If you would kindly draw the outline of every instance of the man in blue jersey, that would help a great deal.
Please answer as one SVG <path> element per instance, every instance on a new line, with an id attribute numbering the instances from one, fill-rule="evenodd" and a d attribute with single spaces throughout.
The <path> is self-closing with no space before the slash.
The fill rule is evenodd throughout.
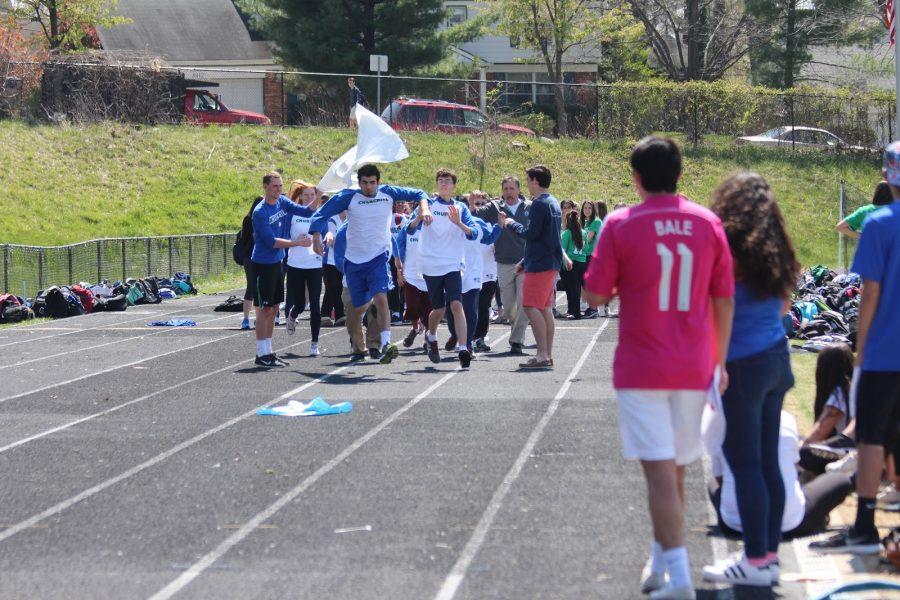
<path id="1" fill-rule="evenodd" d="M 295 203 L 282 194 L 282 179 L 278 172 L 268 172 L 263 176 L 264 200 L 258 203 L 251 216 L 254 236 L 254 246 L 251 254 L 252 270 L 255 276 L 254 305 L 260 308 L 255 330 L 257 345 L 255 365 L 266 368 L 283 367 L 287 364 L 276 356 L 272 348 L 272 340 L 276 316 L 284 296 L 284 278 L 281 265 L 286 248 L 301 246 L 309 247 L 312 243 L 308 237 L 292 240 L 281 237 L 290 215 L 309 217 L 313 214 L 310 209 Z"/>
<path id="2" fill-rule="evenodd" d="M 392 244 L 391 226 L 394 217 L 393 206 L 396 201 L 418 202 L 429 223 L 432 217 L 428 205 L 428 196 L 422 190 L 385 185 L 380 185 L 380 172 L 376 166 L 370 164 L 359 167 L 357 174 L 359 189 L 346 189 L 335 195 L 313 215 L 309 230 L 314 236 L 314 248 L 321 253 L 322 247 L 321 235 L 328 231 L 328 218 L 347 210 L 347 245 L 345 255 L 344 273 L 354 309 L 361 319 L 371 303 L 375 303 L 381 339 L 380 361 L 384 364 L 390 363 L 399 353 L 397 346 L 391 342 L 390 315 L 387 292 L 393 287 L 389 263 Z"/>

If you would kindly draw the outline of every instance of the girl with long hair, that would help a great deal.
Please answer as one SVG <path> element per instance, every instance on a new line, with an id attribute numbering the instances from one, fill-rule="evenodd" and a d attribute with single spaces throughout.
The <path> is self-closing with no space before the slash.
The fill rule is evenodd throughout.
<path id="1" fill-rule="evenodd" d="M 294 335 L 298 318 L 307 305 L 307 290 L 310 310 L 311 343 L 309 356 L 319 356 L 318 342 L 321 325 L 321 298 L 323 278 L 322 256 L 315 252 L 312 247 L 298 247 L 290 248 L 287 257 L 287 281 L 289 305 L 287 311 L 286 333 Z M 288 197 L 315 212 L 319 204 L 319 194 L 315 186 L 302 180 L 293 180 Z M 310 217 L 292 216 L 290 222 L 290 239 L 295 240 L 310 236 L 309 231 Z"/>
<path id="2" fill-rule="evenodd" d="M 589 266 L 596 244 L 598 240 L 603 218 L 605 218 L 606 210 L 606 206 L 604 202 L 600 201 L 596 203 L 590 200 L 586 200 L 582 203 L 579 215 L 579 222 L 584 234 L 585 252 L 585 273 Z M 597 309 L 588 307 L 583 316 L 586 318 L 594 318 L 597 314 Z M 603 209 L 603 215 L 598 214 L 598 205 L 602 205 Z"/>
<path id="3" fill-rule="evenodd" d="M 847 426 L 851 417 L 849 408 L 850 386 L 853 372 L 854 356 L 849 346 L 845 344 L 834 344 L 823 349 L 818 355 L 815 374 L 816 392 L 813 411 L 815 422 L 811 431 L 804 441 L 806 445 L 823 441 L 842 432 Z"/>
<path id="4" fill-rule="evenodd" d="M 567 270 L 563 265 L 561 272 L 562 280 L 567 299 L 568 309 L 566 319 L 573 320 L 581 319 L 582 315 L 580 306 L 581 298 L 581 289 L 586 268 L 586 258 L 583 232 L 579 221 L 578 214 L 574 209 L 566 213 L 561 240 L 563 250 L 572 262 L 572 268 Z"/>
<path id="5" fill-rule="evenodd" d="M 765 179 L 756 173 L 744 172 L 730 176 L 713 193 L 712 211 L 721 219 L 733 257 L 736 285 L 733 327 L 725 368 L 728 385 L 722 399 L 726 428 L 722 448 L 724 456 L 734 476 L 739 514 L 743 529 L 744 552 L 704 568 L 704 579 L 715 582 L 769 587 L 778 581 L 780 570 L 777 553 L 782 534 L 782 521 L 785 504 L 785 486 L 779 466 L 779 440 L 781 413 L 784 397 L 794 382 L 782 319 L 799 272 L 799 265 L 774 194 Z"/>

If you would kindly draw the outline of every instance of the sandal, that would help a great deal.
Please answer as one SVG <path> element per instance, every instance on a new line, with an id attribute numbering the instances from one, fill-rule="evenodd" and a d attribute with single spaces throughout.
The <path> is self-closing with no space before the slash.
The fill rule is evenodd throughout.
<path id="1" fill-rule="evenodd" d="M 553 367 L 553 363 L 552 359 L 544 360 L 540 361 L 535 358 L 531 358 L 531 359 L 523 363 L 518 364 L 520 369 L 548 369 Z"/>

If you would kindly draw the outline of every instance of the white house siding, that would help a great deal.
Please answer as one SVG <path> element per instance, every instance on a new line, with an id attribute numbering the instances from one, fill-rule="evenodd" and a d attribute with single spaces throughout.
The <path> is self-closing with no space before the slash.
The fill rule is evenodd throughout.
<path id="1" fill-rule="evenodd" d="M 222 71 L 211 70 L 218 67 L 203 65 L 204 70 L 185 70 L 185 76 L 191 79 L 220 83 L 218 87 L 211 87 L 209 91 L 220 96 L 225 105 L 232 109 L 246 110 L 264 114 L 265 110 L 264 99 L 264 83 L 265 73 L 255 73 L 228 72 L 224 67 Z M 258 70 L 261 66 L 244 66 L 245 70 Z M 242 67 L 231 67 L 238 69 Z"/>

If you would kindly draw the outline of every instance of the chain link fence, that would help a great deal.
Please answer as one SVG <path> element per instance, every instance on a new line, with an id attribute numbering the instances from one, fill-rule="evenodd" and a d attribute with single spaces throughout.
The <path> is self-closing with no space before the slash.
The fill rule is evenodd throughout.
<path id="1" fill-rule="evenodd" d="M 84 281 L 94 283 L 104 280 L 114 281 L 151 276 L 171 277 L 175 272 L 186 272 L 196 277 L 226 273 L 239 273 L 242 269 L 232 259 L 231 250 L 235 237 L 233 233 L 129 238 L 108 238 L 88 241 L 65 246 L 31 246 L 7 244 L 0 245 L 0 259 L 2 263 L 2 290 L 31 298 L 40 290 L 52 285 L 65 285 Z"/>

